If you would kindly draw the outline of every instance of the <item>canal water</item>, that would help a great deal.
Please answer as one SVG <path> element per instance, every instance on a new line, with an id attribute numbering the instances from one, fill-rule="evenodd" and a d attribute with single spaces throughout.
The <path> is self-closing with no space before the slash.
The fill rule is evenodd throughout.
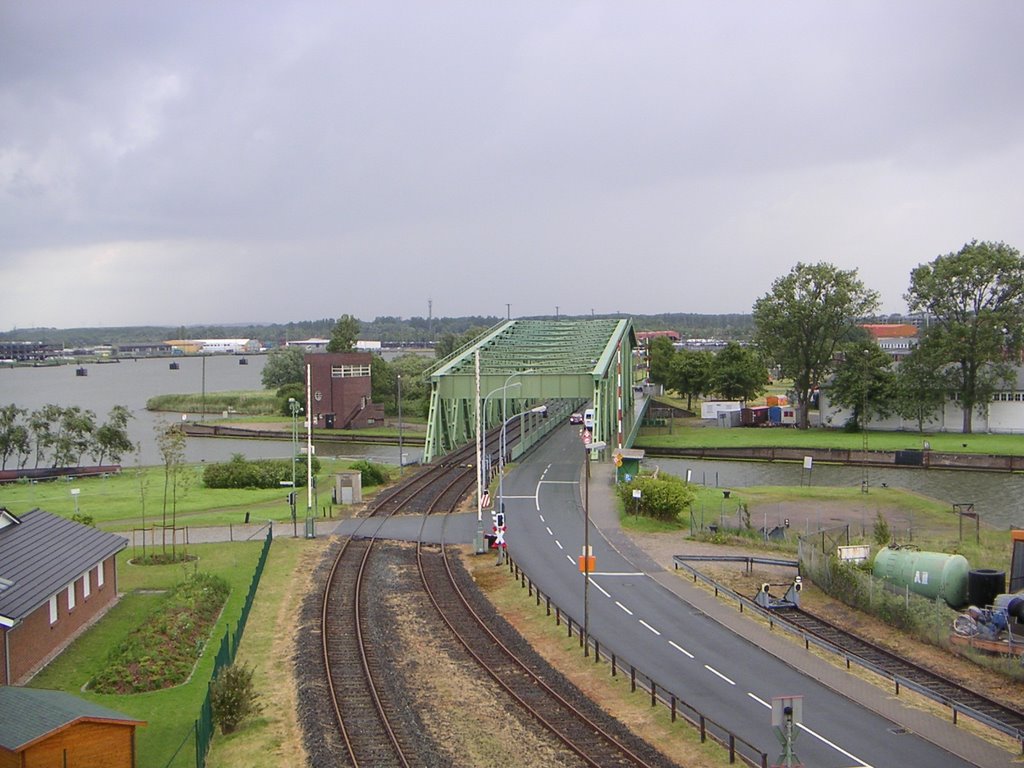
<path id="1" fill-rule="evenodd" d="M 866 478 L 868 492 L 865 497 L 865 509 L 870 510 L 871 490 L 886 487 L 907 489 L 948 503 L 952 514 L 954 504 L 972 504 L 985 524 L 1001 529 L 1024 528 L 1024 475 L 1006 473 L 932 469 L 885 468 L 815 464 L 808 472 L 799 463 L 665 459 L 644 459 L 647 465 L 656 464 L 664 471 L 684 479 L 689 475 L 691 482 L 725 490 L 750 486 L 788 486 L 811 485 L 860 488 Z M 870 528 L 874 520 L 874 512 L 866 512 L 866 525 Z"/>
<path id="2" fill-rule="evenodd" d="M 128 426 L 130 440 L 139 445 L 138 457 L 132 455 L 122 456 L 121 465 L 157 465 L 162 462 L 155 441 L 156 427 L 183 420 L 194 421 L 223 417 L 221 413 L 172 413 L 154 413 L 146 410 L 146 402 L 151 397 L 164 394 L 193 394 L 262 389 L 261 375 L 266 359 L 266 355 L 246 355 L 247 365 L 239 364 L 240 357 L 231 355 L 173 358 L 178 368 L 172 371 L 169 358 L 128 360 L 117 363 L 86 364 L 87 376 L 76 376 L 76 366 L 0 368 L 0 405 L 13 404 L 30 412 L 48 404 L 64 407 L 77 406 L 95 412 L 97 424 L 103 424 L 114 405 L 124 405 L 133 415 Z M 190 463 L 225 461 L 238 452 L 249 458 L 288 458 L 291 454 L 291 442 L 196 438 L 187 440 L 185 460 Z M 315 444 L 316 455 L 361 458 L 384 463 L 398 464 L 398 446 Z M 405 463 L 419 462 L 422 452 L 405 446 Z"/>

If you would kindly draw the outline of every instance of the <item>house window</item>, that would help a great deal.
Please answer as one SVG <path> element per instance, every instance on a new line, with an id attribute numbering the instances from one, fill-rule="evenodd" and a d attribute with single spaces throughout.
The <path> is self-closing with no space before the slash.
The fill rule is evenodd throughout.
<path id="1" fill-rule="evenodd" d="M 49 598 L 49 619 L 51 625 L 56 623 L 58 618 L 57 607 L 57 595 L 54 595 Z"/>
<path id="2" fill-rule="evenodd" d="M 331 378 L 369 377 L 371 374 L 371 365 L 333 365 L 331 368 Z"/>
<path id="3" fill-rule="evenodd" d="M 90 596 L 91 592 L 90 574 L 88 570 L 82 575 L 83 585 L 83 599 L 86 599 Z"/>
<path id="4" fill-rule="evenodd" d="M 75 606 L 75 586 L 74 581 L 68 585 L 67 590 L 67 602 L 69 611 L 73 610 Z"/>
<path id="5" fill-rule="evenodd" d="M 97 580 L 97 588 L 99 589 L 104 586 L 104 572 L 103 563 L 101 562 L 96 566 Z"/>

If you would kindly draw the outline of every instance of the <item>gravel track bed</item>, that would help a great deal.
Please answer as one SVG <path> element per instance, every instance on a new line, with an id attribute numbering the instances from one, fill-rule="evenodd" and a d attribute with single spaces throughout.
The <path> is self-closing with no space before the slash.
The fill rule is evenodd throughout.
<path id="1" fill-rule="evenodd" d="M 398 713 L 395 727 L 415 736 L 418 747 L 415 763 L 426 767 L 461 766 L 541 768 L 556 765 L 573 768 L 583 763 L 510 699 L 467 653 L 440 619 L 422 587 L 415 560 L 415 546 L 381 541 L 375 547 L 367 592 L 380 597 L 368 606 L 372 639 L 388 673 L 378 682 Z M 335 724 L 323 665 L 319 620 L 326 576 L 344 541 L 329 546 L 312 579 L 316 586 L 303 600 L 296 652 L 293 661 L 298 691 L 298 712 L 312 768 L 351 764 Z M 501 640 L 526 658 L 531 668 L 558 692 L 653 766 L 675 765 L 598 707 L 558 672 L 552 669 L 494 609 L 461 565 L 455 571 L 475 610 L 483 616 Z"/>

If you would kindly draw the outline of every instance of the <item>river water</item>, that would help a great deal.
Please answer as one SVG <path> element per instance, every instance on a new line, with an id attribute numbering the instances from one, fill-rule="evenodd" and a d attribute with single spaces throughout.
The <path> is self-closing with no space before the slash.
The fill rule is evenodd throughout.
<path id="1" fill-rule="evenodd" d="M 75 365 L 39 368 L 0 368 L 0 405 L 13 404 L 31 411 L 48 404 L 77 406 L 94 411 L 100 424 L 114 405 L 125 405 L 134 415 L 128 426 L 130 439 L 140 446 L 138 456 L 122 456 L 122 465 L 156 465 L 162 463 L 155 442 L 155 426 L 187 419 L 221 418 L 222 414 L 150 413 L 144 408 L 149 397 L 162 394 L 191 394 L 260 389 L 265 355 L 247 355 L 248 365 L 240 365 L 238 356 L 177 357 L 178 370 L 171 370 L 167 358 L 87 365 L 88 376 L 76 376 Z M 867 475 L 869 489 L 884 486 L 907 489 L 950 503 L 971 503 L 987 524 L 1000 528 L 1024 527 L 1024 476 L 1004 473 L 928 469 L 868 468 Z M 757 485 L 812 485 L 860 487 L 864 474 L 862 468 L 818 464 L 809 472 L 797 463 L 647 459 L 645 465 L 657 464 L 665 471 L 685 479 L 688 470 L 692 482 L 725 489 Z M 237 452 L 251 458 L 288 458 L 292 451 L 289 442 L 220 439 L 189 439 L 186 448 L 186 462 L 225 461 Z M 398 446 L 315 444 L 317 456 L 342 456 L 398 464 Z M 422 450 L 405 446 L 405 464 L 421 460 Z M 870 525 L 874 517 L 872 512 L 866 521 Z"/>
<path id="2" fill-rule="evenodd" d="M 183 417 L 191 421 L 222 417 L 221 413 L 153 413 L 146 410 L 147 399 L 160 394 L 192 394 L 261 389 L 261 373 L 266 360 L 266 355 L 246 355 L 247 365 L 240 365 L 238 355 L 212 356 L 174 358 L 179 368 L 172 371 L 169 358 L 128 360 L 117 363 L 86 364 L 88 376 L 76 376 L 76 366 L 0 368 L 0 405 L 14 404 L 31 412 L 45 405 L 75 406 L 94 411 L 98 425 L 104 423 L 112 406 L 123 405 L 134 414 L 128 426 L 130 440 L 139 445 L 138 455 L 123 456 L 121 462 L 125 467 L 139 463 L 146 466 L 162 463 L 155 441 L 155 430 L 158 425 L 181 421 Z M 185 460 L 190 463 L 224 461 L 239 452 L 250 458 L 287 458 L 292 454 L 289 441 L 265 441 L 197 438 L 187 440 Z M 315 444 L 316 455 L 361 458 L 383 463 L 398 464 L 398 446 Z M 422 452 L 405 446 L 405 463 L 419 461 Z"/>

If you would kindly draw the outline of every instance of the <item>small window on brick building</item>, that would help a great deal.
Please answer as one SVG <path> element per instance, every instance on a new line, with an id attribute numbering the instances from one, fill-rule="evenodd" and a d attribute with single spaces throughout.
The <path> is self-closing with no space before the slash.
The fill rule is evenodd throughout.
<path id="1" fill-rule="evenodd" d="M 67 602 L 69 611 L 73 610 L 75 606 L 75 586 L 74 581 L 68 585 L 67 590 Z"/>
<path id="2" fill-rule="evenodd" d="M 96 566 L 97 578 L 97 588 L 102 588 L 104 585 L 104 569 L 102 561 Z"/>
<path id="3" fill-rule="evenodd" d="M 90 572 L 86 571 L 82 576 L 83 584 L 83 599 L 87 599 L 91 593 Z"/>
<path id="4" fill-rule="evenodd" d="M 57 595 L 52 595 L 49 600 L 49 619 L 51 625 L 56 623 L 58 618 L 57 599 Z"/>

